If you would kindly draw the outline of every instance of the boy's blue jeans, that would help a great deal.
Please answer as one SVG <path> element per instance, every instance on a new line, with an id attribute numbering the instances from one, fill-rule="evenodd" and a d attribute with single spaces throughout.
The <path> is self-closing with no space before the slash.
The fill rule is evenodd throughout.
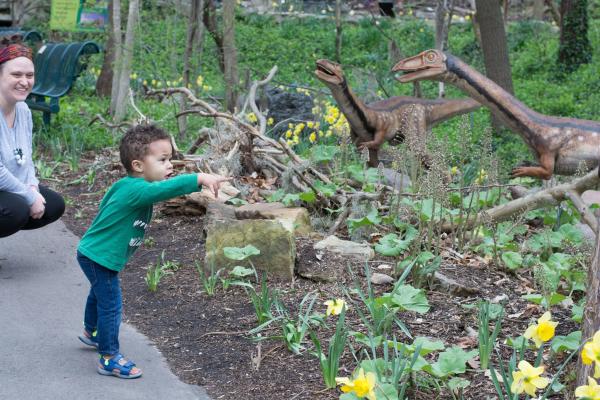
<path id="1" fill-rule="evenodd" d="M 119 353 L 119 342 L 118 338 L 121 319 L 122 304 L 121 291 L 119 283 L 118 272 L 108 269 L 93 261 L 78 251 L 77 258 L 80 266 L 90 283 L 91 287 L 86 304 L 84 318 L 84 325 L 86 330 L 90 333 L 97 331 L 96 339 L 98 342 L 98 350 L 101 355 L 114 355 Z"/>

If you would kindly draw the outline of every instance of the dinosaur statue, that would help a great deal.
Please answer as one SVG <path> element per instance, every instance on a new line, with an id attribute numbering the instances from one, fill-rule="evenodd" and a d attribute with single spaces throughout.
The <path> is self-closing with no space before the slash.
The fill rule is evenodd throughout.
<path id="1" fill-rule="evenodd" d="M 385 141 L 396 142 L 403 142 L 406 136 L 413 128 L 418 135 L 425 135 L 426 131 L 433 126 L 458 115 L 470 112 L 480 107 L 479 103 L 472 99 L 446 100 L 431 100 L 405 96 L 392 97 L 384 100 L 366 104 L 361 101 L 349 88 L 342 69 L 340 65 L 328 60 L 321 59 L 316 61 L 316 67 L 315 74 L 331 91 L 341 111 L 345 116 L 350 126 L 352 140 L 360 149 L 369 148 L 369 165 L 375 168 L 378 164 L 378 150 Z M 413 149 L 421 156 L 423 165 L 428 168 L 428 158 L 422 149 Z M 424 144 L 424 140 L 416 140 L 415 142 Z"/>
<path id="2" fill-rule="evenodd" d="M 471 97 L 489 108 L 491 112 L 507 125 L 512 130 L 521 136 L 534 153 L 539 163 L 535 166 L 523 166 L 512 169 L 512 177 L 529 176 L 548 180 L 554 173 L 561 175 L 574 175 L 582 166 L 589 171 L 597 166 L 600 158 L 600 122 L 570 118 L 566 118 L 543 115 L 530 109 L 498 85 L 454 56 L 437 50 L 427 50 L 415 56 L 403 59 L 394 65 L 392 73 L 405 73 L 396 77 L 402 83 L 423 80 L 444 81 L 457 87 Z"/>

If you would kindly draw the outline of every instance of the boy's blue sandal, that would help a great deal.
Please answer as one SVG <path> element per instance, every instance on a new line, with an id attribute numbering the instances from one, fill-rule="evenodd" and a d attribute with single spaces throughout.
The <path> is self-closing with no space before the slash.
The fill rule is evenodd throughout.
<path id="1" fill-rule="evenodd" d="M 134 374 L 131 373 L 131 370 L 137 365 L 132 362 L 125 359 L 120 353 L 107 360 L 103 358 L 102 354 L 100 357 L 99 364 L 97 370 L 100 374 L 109 376 L 113 375 L 120 378 L 127 379 L 132 379 L 140 377 L 142 375 L 142 371 L 138 369 L 138 372 Z"/>
<path id="2" fill-rule="evenodd" d="M 94 332 L 90 334 L 86 331 L 84 334 L 78 336 L 79 340 L 85 344 L 89 346 L 93 347 L 97 349 L 98 348 L 98 344 L 96 336 L 97 332 L 98 331 L 94 331 Z"/>

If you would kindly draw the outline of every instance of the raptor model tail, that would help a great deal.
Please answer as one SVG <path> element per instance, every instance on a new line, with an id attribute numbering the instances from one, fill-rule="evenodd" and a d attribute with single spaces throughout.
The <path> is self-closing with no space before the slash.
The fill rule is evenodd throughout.
<path id="1" fill-rule="evenodd" d="M 439 123 L 449 119 L 455 116 L 468 113 L 477 109 L 481 107 L 480 103 L 473 99 L 467 98 L 468 99 L 446 100 L 443 107 L 434 107 L 431 111 L 431 125 Z"/>

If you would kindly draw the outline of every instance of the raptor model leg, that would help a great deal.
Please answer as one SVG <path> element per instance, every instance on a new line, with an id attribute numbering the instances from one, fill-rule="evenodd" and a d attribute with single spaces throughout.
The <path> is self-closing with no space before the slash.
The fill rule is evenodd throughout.
<path id="1" fill-rule="evenodd" d="M 552 176 L 554 170 L 555 160 L 555 155 L 551 153 L 545 153 L 540 156 L 540 166 L 532 166 L 518 167 L 513 169 L 511 175 L 514 179 L 514 177 L 522 177 L 527 176 L 547 180 Z"/>

